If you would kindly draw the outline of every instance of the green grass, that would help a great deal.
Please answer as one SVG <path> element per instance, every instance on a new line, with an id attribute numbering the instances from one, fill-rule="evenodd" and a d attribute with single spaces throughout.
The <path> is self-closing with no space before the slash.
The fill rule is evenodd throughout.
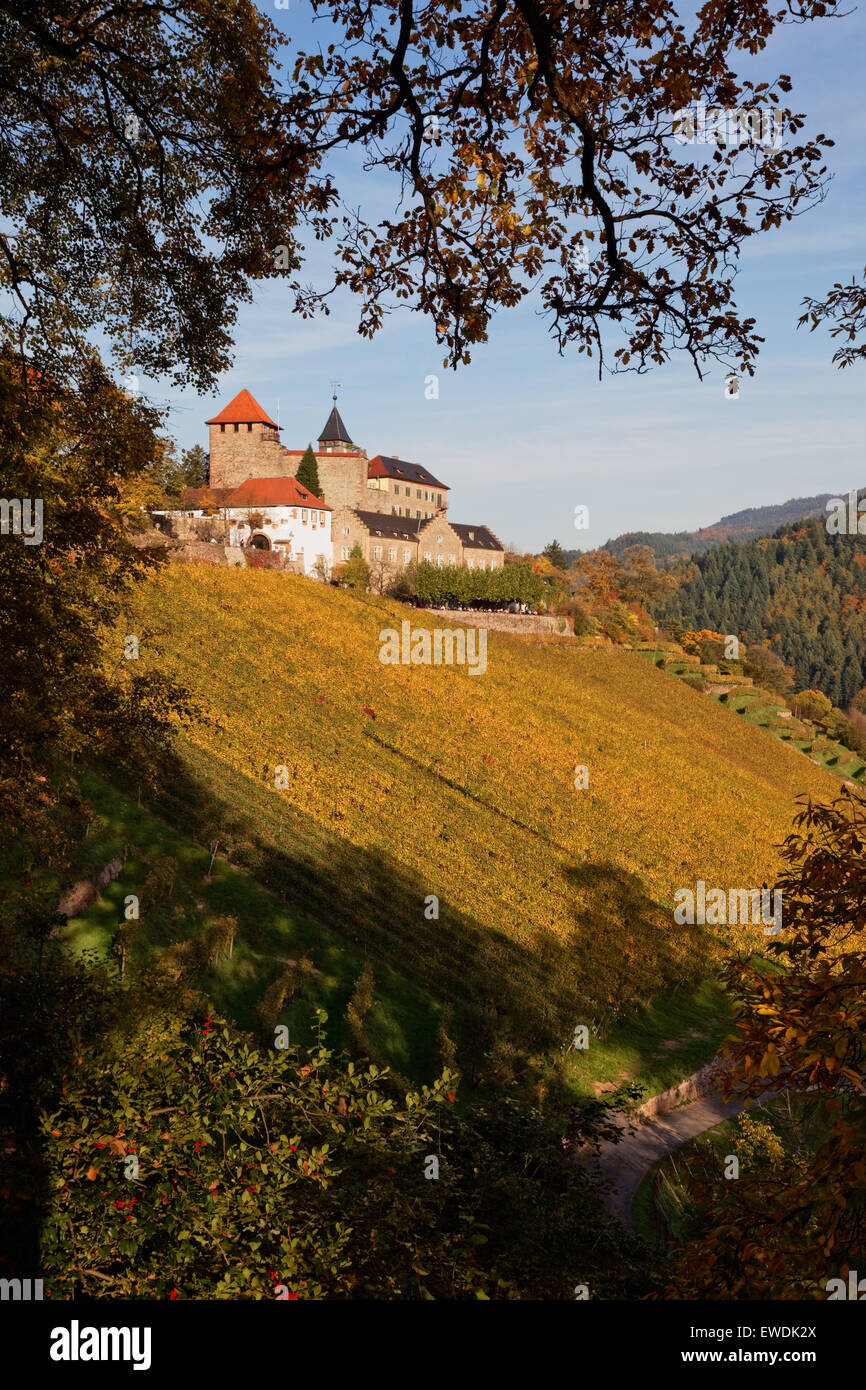
<path id="1" fill-rule="evenodd" d="M 639 1080 L 647 1086 L 647 1095 L 655 1095 L 675 1085 L 712 1059 L 724 1037 L 731 1031 L 734 1015 L 730 999 L 716 979 L 708 978 L 690 988 L 667 993 L 629 1018 L 602 1028 L 600 1036 L 591 1034 L 589 1050 L 568 1052 L 568 1072 L 577 1094 L 595 1095 L 595 1082 L 617 1086 L 628 1080 Z"/>
<path id="2" fill-rule="evenodd" d="M 74 951 L 90 950 L 109 957 L 118 925 L 124 918 L 124 900 L 130 893 L 140 897 L 141 924 L 132 950 L 135 967 L 149 969 L 169 946 L 192 939 L 211 916 L 230 915 L 238 919 L 239 931 L 232 957 L 207 970 L 199 982 L 216 1006 L 249 1030 L 261 1030 L 256 1007 L 268 985 L 286 969 L 285 961 L 310 956 L 318 973 L 308 978 L 303 995 L 278 1015 L 296 1040 L 308 1041 L 316 1007 L 324 1007 L 329 1013 L 328 1035 L 336 1047 L 344 1043 L 344 1013 L 364 964 L 365 954 L 319 923 L 290 909 L 253 878 L 217 857 L 207 883 L 211 855 L 206 849 L 178 836 L 172 828 L 95 775 L 86 772 L 80 776 L 81 787 L 103 823 L 82 845 L 81 868 L 86 872 L 122 855 L 125 845 L 135 846 L 119 877 L 107 887 L 84 914 L 67 922 L 66 937 Z M 384 961 L 375 964 L 375 1003 L 365 1029 L 375 1056 L 401 1072 L 428 1079 L 436 1069 L 435 1040 L 440 1006 Z M 179 863 L 172 895 L 149 908 L 143 890 L 149 869 L 170 856 Z"/>
<path id="3" fill-rule="evenodd" d="M 636 1233 L 648 1244 L 662 1250 L 670 1239 L 683 1238 L 687 1233 L 689 1208 L 682 1176 L 698 1146 L 710 1144 L 719 1156 L 720 1170 L 724 1156 L 732 1151 L 732 1141 L 738 1132 L 738 1116 L 733 1116 L 684 1144 L 672 1153 L 658 1160 L 645 1176 L 634 1198 L 633 1216 Z M 814 1153 L 824 1138 L 820 1109 L 812 1097 L 800 1094 L 779 1096 L 749 1108 L 749 1115 L 767 1125 L 777 1134 L 788 1154 Z"/>

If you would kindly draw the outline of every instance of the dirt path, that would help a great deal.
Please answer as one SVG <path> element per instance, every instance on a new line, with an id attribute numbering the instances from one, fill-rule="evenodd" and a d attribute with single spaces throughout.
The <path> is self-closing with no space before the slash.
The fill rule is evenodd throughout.
<path id="1" fill-rule="evenodd" d="M 726 1102 L 719 1096 L 708 1095 L 638 1125 L 636 1131 L 615 1143 L 611 1141 L 603 1144 L 600 1153 L 593 1163 L 600 1176 L 612 1185 L 604 1200 L 608 1210 L 617 1215 L 630 1230 L 633 1226 L 632 1204 L 639 1186 L 654 1163 L 684 1143 L 736 1114 L 745 1107 L 741 1098 Z M 623 1116 L 619 1122 L 625 1127 L 628 1120 Z"/>

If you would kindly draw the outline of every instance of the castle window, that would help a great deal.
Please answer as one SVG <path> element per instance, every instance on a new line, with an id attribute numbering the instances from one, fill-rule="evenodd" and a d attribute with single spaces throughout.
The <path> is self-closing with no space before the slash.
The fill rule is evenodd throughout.
<path id="1" fill-rule="evenodd" d="M 456 557 L 451 553 L 447 558 L 447 562 L 450 567 L 454 567 L 456 564 Z"/>
<path id="2" fill-rule="evenodd" d="M 349 527 L 344 525 L 343 532 L 344 536 L 349 534 Z"/>
<path id="3" fill-rule="evenodd" d="M 437 567 L 441 568 L 443 565 L 443 558 L 440 552 L 436 558 Z"/>
<path id="4" fill-rule="evenodd" d="M 397 552 L 396 548 L 389 548 L 389 562 L 395 562 L 397 558 Z"/>
<path id="5" fill-rule="evenodd" d="M 223 434 L 225 431 L 225 425 L 224 423 L 220 425 L 220 430 Z"/>
<path id="6" fill-rule="evenodd" d="M 395 495 L 399 495 L 399 485 L 395 483 L 394 485 L 394 489 Z"/>
<path id="7" fill-rule="evenodd" d="M 421 517 L 421 512 L 418 510 L 416 510 L 416 519 L 420 519 Z"/>
<path id="8" fill-rule="evenodd" d="M 341 549 L 341 559 L 344 561 L 348 561 L 350 557 L 350 548 L 347 546 L 343 546 Z"/>
<path id="9" fill-rule="evenodd" d="M 443 543 L 443 539 L 441 535 L 437 537 L 437 544 L 441 545 Z"/>
<path id="10" fill-rule="evenodd" d="M 397 508 L 393 506 L 392 505 L 391 512 L 392 516 L 397 514 Z"/>
<path id="11" fill-rule="evenodd" d="M 247 428 L 248 432 L 252 432 L 252 427 L 253 429 L 252 423 L 247 423 Z"/>
<path id="12" fill-rule="evenodd" d="M 419 487 L 417 490 L 416 488 L 416 493 L 417 499 L 421 499 L 422 493 L 421 489 Z"/>
<path id="13" fill-rule="evenodd" d="M 233 425 L 234 432 L 238 432 L 239 428 L 238 422 Z"/>
<path id="14" fill-rule="evenodd" d="M 428 492 L 425 488 L 424 493 L 424 501 L 428 500 Z"/>
<path id="15" fill-rule="evenodd" d="M 442 497 L 441 493 L 437 495 L 437 504 L 442 507 Z"/>
<path id="16" fill-rule="evenodd" d="M 383 555 L 383 550 L 382 546 L 375 546 L 373 551 L 375 560 L 381 560 Z"/>
<path id="17" fill-rule="evenodd" d="M 475 562 L 473 558 L 469 557 L 466 562 L 468 570 L 474 569 Z"/>
<path id="18" fill-rule="evenodd" d="M 411 550 L 405 547 L 403 553 L 403 558 L 404 564 L 409 564 L 411 557 Z"/>
<path id="19" fill-rule="evenodd" d="M 301 518 L 303 524 L 307 523 L 308 516 L 307 509 L 302 509 Z"/>

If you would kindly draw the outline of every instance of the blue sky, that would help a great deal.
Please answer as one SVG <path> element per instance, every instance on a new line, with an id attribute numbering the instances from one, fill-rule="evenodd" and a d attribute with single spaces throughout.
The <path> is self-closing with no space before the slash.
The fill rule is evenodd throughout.
<path id="1" fill-rule="evenodd" d="M 143 380 L 143 390 L 173 404 L 169 428 L 181 447 L 208 442 L 204 422 L 244 386 L 274 415 L 279 401 L 283 443 L 296 449 L 315 439 L 330 410 L 330 380 L 341 381 L 339 407 L 353 439 L 370 453 L 397 455 L 422 463 L 451 488 L 449 510 L 454 520 L 488 524 L 504 543 L 536 551 L 555 535 L 565 546 L 592 547 L 625 530 L 690 530 L 741 508 L 864 484 L 864 368 L 831 366 L 832 341 L 824 330 L 795 329 L 801 299 L 861 273 L 864 266 L 864 104 L 861 91 L 866 23 L 862 9 L 841 20 L 785 28 L 765 55 L 741 69 L 752 81 L 789 72 L 795 85 L 787 104 L 808 115 L 805 133 L 825 133 L 837 142 L 828 159 L 833 178 L 826 201 L 804 216 L 749 243 L 742 259 L 735 293 L 740 307 L 756 317 L 764 342 L 755 378 L 743 380 L 738 400 L 725 400 L 720 367 L 700 381 L 685 358 L 643 376 L 597 377 L 597 367 L 576 353 L 560 358 L 534 303 L 499 315 L 469 366 L 446 372 L 430 321 L 405 309 L 394 312 L 372 343 L 356 335 L 356 307 L 348 294 L 325 320 L 303 321 L 291 313 L 289 295 L 271 280 L 238 316 L 235 362 L 214 396 L 204 398 Z M 292 0 L 289 10 L 271 10 L 277 27 L 307 46 L 313 29 L 305 0 Z M 577 504 L 589 507 L 590 530 L 575 531 L 572 519 Z M 439 377 L 439 399 L 425 399 L 425 379 L 433 372 Z M 351 180 L 356 202 L 366 195 L 363 181 Z"/>

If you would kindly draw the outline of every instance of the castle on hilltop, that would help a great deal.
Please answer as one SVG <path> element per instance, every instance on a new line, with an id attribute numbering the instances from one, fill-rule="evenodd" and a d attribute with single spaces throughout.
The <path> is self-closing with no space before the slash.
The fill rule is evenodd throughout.
<path id="1" fill-rule="evenodd" d="M 412 562 L 425 560 L 437 565 L 492 569 L 504 565 L 504 547 L 487 527 L 450 522 L 447 515 L 449 487 L 419 464 L 380 454 L 370 459 L 366 451 L 353 443 L 334 402 L 315 451 L 321 496 L 315 497 L 295 480 L 305 450 L 287 448 L 280 442 L 281 427 L 271 419 L 246 388 L 207 423 L 210 435 L 210 473 L 208 490 L 189 489 L 187 494 L 209 492 L 226 519 L 229 543 L 283 551 L 290 560 L 301 563 L 305 573 L 320 575 L 347 561 L 356 543 L 373 571 L 382 578 Z M 206 499 L 189 495 L 184 500 L 188 506 Z M 168 519 L 178 514 L 166 507 L 160 513 Z"/>

